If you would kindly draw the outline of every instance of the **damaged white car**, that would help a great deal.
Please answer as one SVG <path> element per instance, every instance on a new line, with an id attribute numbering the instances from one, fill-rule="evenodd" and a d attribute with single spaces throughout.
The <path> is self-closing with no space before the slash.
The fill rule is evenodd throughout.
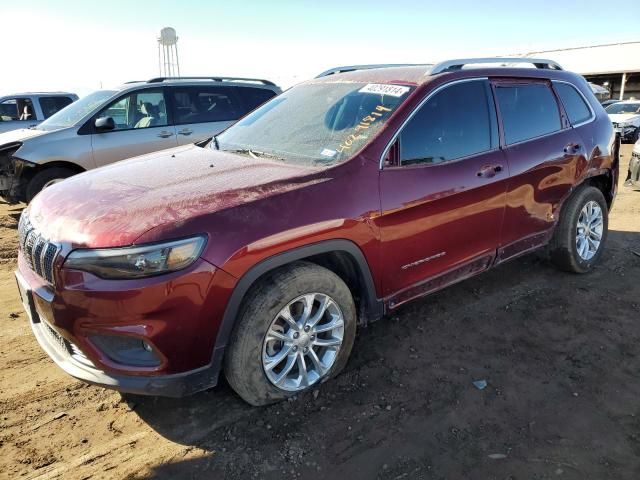
<path id="1" fill-rule="evenodd" d="M 615 130 L 620 136 L 622 141 L 626 143 L 636 143 L 640 137 L 640 101 L 630 100 L 622 101 L 609 105 L 605 110 L 612 122 Z"/>

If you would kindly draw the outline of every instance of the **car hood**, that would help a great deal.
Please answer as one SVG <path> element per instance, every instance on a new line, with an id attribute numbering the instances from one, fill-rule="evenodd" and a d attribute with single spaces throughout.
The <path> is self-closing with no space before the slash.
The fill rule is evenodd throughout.
<path id="1" fill-rule="evenodd" d="M 16 130 L 11 130 L 0 134 L 0 147 L 4 145 L 17 142 L 21 142 L 27 139 L 45 134 L 49 132 L 43 130 L 33 129 L 20 129 Z"/>
<path id="2" fill-rule="evenodd" d="M 168 224 L 178 225 L 187 220 L 317 182 L 318 168 L 289 165 L 274 161 L 247 157 L 190 145 L 134 158 L 75 176 L 45 189 L 30 203 L 28 217 L 40 233 L 51 241 L 69 243 L 75 247 L 97 248 L 129 245 L 152 228 Z"/>
<path id="3" fill-rule="evenodd" d="M 635 121 L 633 122 L 640 120 L 640 116 L 636 113 L 627 113 L 623 114 L 609 114 L 609 117 L 612 122 L 624 122 Z"/>

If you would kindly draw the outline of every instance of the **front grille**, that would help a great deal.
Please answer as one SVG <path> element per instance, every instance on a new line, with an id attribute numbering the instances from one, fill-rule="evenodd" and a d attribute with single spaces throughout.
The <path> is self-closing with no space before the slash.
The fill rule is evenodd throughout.
<path id="1" fill-rule="evenodd" d="M 20 248 L 25 259 L 32 270 L 51 284 L 55 284 L 54 267 L 55 259 L 58 253 L 58 246 L 44 238 L 32 225 L 27 215 L 21 214 L 18 231 Z"/>

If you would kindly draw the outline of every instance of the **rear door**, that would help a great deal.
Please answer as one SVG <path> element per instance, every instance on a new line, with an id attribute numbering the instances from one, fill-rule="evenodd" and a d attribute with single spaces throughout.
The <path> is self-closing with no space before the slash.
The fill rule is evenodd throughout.
<path id="1" fill-rule="evenodd" d="M 452 83 L 428 98 L 401 129 L 397 142 L 392 145 L 389 156 L 380 176 L 381 206 L 382 213 L 377 222 L 381 230 L 384 270 L 384 296 L 393 298 L 389 303 L 394 306 L 487 268 L 495 256 L 503 217 L 508 175 L 505 159 L 498 143 L 498 128 L 490 85 L 485 78 Z"/>
<path id="2" fill-rule="evenodd" d="M 73 99 L 69 97 L 58 95 L 60 96 L 42 96 L 38 98 L 39 105 L 43 115 L 43 119 L 47 119 L 51 116 L 67 106 L 72 103 L 73 103 Z"/>
<path id="3" fill-rule="evenodd" d="M 204 85 L 200 86 L 188 86 L 170 87 L 169 92 L 177 135 L 177 141 L 180 146 L 208 138 L 222 131 L 243 115 L 245 109 L 236 93 L 236 88 L 227 86 L 217 86 Z"/>
<path id="4" fill-rule="evenodd" d="M 549 81 L 534 79 L 494 79 L 492 83 L 502 127 L 501 136 L 502 145 L 509 165 L 510 177 L 507 195 L 504 223 L 498 256 L 501 261 L 537 247 L 547 242 L 559 214 L 560 206 L 573 187 L 578 163 L 585 161 L 583 141 L 567 120 Z"/>
<path id="5" fill-rule="evenodd" d="M 110 131 L 96 132 L 92 133 L 92 144 L 94 160 L 98 167 L 120 160 L 144 154 L 177 146 L 176 133 L 167 113 L 165 92 L 163 88 L 153 88 L 127 93 L 111 103 L 98 114 L 95 118 L 108 117 L 113 118 L 116 125 L 115 129 Z"/>

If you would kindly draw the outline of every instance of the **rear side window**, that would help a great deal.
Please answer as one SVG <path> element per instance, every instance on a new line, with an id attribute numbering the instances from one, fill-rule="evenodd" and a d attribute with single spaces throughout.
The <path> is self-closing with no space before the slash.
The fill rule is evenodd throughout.
<path id="1" fill-rule="evenodd" d="M 242 116 L 245 110 L 240 104 L 232 87 L 183 87 L 169 89 L 173 98 L 174 120 L 176 124 L 185 124 L 230 121 L 236 120 Z"/>
<path id="2" fill-rule="evenodd" d="M 577 90 L 573 86 L 566 83 L 554 83 L 554 86 L 561 100 L 572 125 L 575 125 L 586 121 L 591 118 L 591 111 L 583 98 Z"/>
<path id="3" fill-rule="evenodd" d="M 73 102 L 71 98 L 62 96 L 57 96 L 55 97 L 40 97 L 39 102 L 45 118 L 46 119 L 48 118 Z"/>
<path id="4" fill-rule="evenodd" d="M 487 151 L 492 148 L 492 133 L 495 129 L 493 104 L 490 109 L 487 83 L 483 81 L 473 81 L 452 85 L 437 93 L 427 101 L 405 126 L 400 135 L 400 159 L 402 165 L 441 163 Z"/>
<path id="5" fill-rule="evenodd" d="M 276 93 L 268 89 L 260 88 L 243 87 L 236 89 L 242 98 L 245 107 L 243 113 L 243 115 L 253 110 L 275 96 L 276 96 Z"/>
<path id="6" fill-rule="evenodd" d="M 525 85 L 497 85 L 496 94 L 502 119 L 506 144 L 512 144 L 545 135 L 561 129 L 561 121 L 557 103 L 552 91 L 546 84 L 527 84 Z"/>

